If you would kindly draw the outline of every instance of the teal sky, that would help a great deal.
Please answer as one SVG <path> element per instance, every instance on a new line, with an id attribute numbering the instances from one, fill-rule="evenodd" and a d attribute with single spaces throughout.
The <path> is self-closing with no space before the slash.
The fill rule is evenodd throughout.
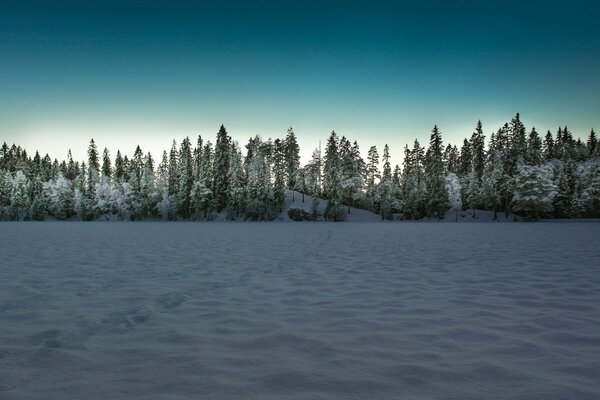
<path id="1" fill-rule="evenodd" d="M 587 137 L 591 128 L 600 128 L 600 3 L 589 1 L 550 2 L 544 1 L 513 2 L 427 1 L 406 5 L 395 2 L 273 2 L 267 1 L 194 3 L 138 1 L 126 2 L 14 2 L 4 3 L 0 16 L 0 139 L 62 159 L 70 147 L 77 158 L 82 159 L 91 136 L 114 156 L 118 148 L 130 155 L 137 144 L 158 158 L 173 140 L 200 135 L 213 141 L 221 123 L 242 146 L 250 136 L 283 137 L 289 125 L 295 127 L 304 160 L 332 130 L 359 142 L 364 154 L 370 145 L 390 145 L 394 162 L 400 162 L 403 146 L 417 138 L 426 144 L 433 124 L 440 126 L 444 140 L 458 144 L 471 134 L 478 118 L 482 120 L 486 136 L 518 112 L 529 130 L 533 124 L 541 133 L 567 124 L 575 136 Z"/>

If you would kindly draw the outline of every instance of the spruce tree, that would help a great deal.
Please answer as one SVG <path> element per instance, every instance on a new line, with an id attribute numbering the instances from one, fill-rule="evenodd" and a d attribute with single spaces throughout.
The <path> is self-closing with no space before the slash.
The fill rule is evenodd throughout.
<path id="1" fill-rule="evenodd" d="M 542 143 L 537 132 L 534 126 L 529 135 L 526 152 L 525 158 L 525 162 L 531 165 L 541 165 L 543 160 L 542 147 Z"/>
<path id="2" fill-rule="evenodd" d="M 336 134 L 333 130 L 327 142 L 325 156 L 323 174 L 323 181 L 324 191 L 327 202 L 325 213 L 326 218 L 333 221 L 339 221 L 343 219 L 344 214 L 342 206 L 342 188 L 341 175 L 340 160 L 338 152 L 338 139 Z"/>
<path id="3" fill-rule="evenodd" d="M 383 219 L 392 219 L 393 188 L 392 181 L 392 175 L 390 161 L 389 146 L 385 144 L 382 158 L 383 164 L 383 172 L 378 187 L 378 196 L 380 200 L 381 215 Z"/>
<path id="4" fill-rule="evenodd" d="M 441 134 L 437 126 L 433 127 L 431 135 L 429 148 L 427 149 L 425 170 L 426 178 L 426 186 L 428 198 L 427 209 L 428 216 L 440 219 L 444 217 L 445 213 L 448 209 L 449 202 L 445 182 L 445 178 L 442 157 L 443 150 Z"/>
<path id="5" fill-rule="evenodd" d="M 485 137 L 483 133 L 481 121 L 478 121 L 474 132 L 471 137 L 470 145 L 470 149 L 472 160 L 471 166 L 478 185 L 480 183 L 483 173 L 485 162 Z"/>
<path id="6" fill-rule="evenodd" d="M 245 179 L 241 153 L 237 143 L 235 143 L 232 149 L 231 154 L 229 174 L 228 180 L 229 184 L 228 191 L 228 202 L 227 206 L 231 213 L 230 217 L 237 219 L 241 217 L 245 211 L 246 198 Z"/>
<path id="7" fill-rule="evenodd" d="M 104 147 L 103 154 L 103 162 L 101 171 L 103 176 L 107 178 L 110 181 L 112 177 L 112 168 L 111 161 L 108 149 Z M 74 178 L 69 178 L 70 175 L 66 175 L 68 179 L 72 179 Z"/>
<path id="8" fill-rule="evenodd" d="M 598 140 L 595 133 L 594 129 L 591 129 L 591 131 L 588 137 L 586 145 L 587 146 L 588 156 L 589 157 L 591 158 L 597 156 L 598 152 Z"/>
<path id="9" fill-rule="evenodd" d="M 291 126 L 287 132 L 287 134 L 284 143 L 285 167 L 286 181 L 287 189 L 294 190 L 296 183 L 297 170 L 298 170 L 300 166 L 300 162 L 299 147 L 297 143 L 296 136 Z"/>
<path id="10" fill-rule="evenodd" d="M 550 160 L 554 159 L 555 155 L 554 144 L 554 140 L 551 132 L 548 130 L 543 143 L 543 156 L 546 161 L 550 161 Z"/>
<path id="11" fill-rule="evenodd" d="M 553 211 L 552 202 L 555 195 L 555 187 L 545 170 L 541 167 L 539 167 L 523 164 L 518 167 L 515 179 L 514 194 L 513 199 L 514 205 L 513 210 L 528 220 L 536 220 Z"/>
<path id="12" fill-rule="evenodd" d="M 114 176 L 114 178 L 117 182 L 121 182 L 124 181 L 124 161 L 122 157 L 121 153 L 118 149 L 115 160 Z"/>
<path id="13" fill-rule="evenodd" d="M 368 152 L 367 161 L 366 190 L 366 204 L 367 208 L 374 212 L 379 212 L 379 200 L 377 194 L 377 184 L 380 178 L 379 165 L 379 155 L 376 146 L 371 146 Z"/>
<path id="14" fill-rule="evenodd" d="M 182 141 L 179 153 L 179 170 L 178 174 L 179 178 L 177 194 L 177 200 L 176 200 L 178 215 L 187 220 L 190 216 L 191 208 L 190 199 L 190 195 L 194 181 L 193 174 L 193 164 L 191 143 L 188 137 L 187 137 Z"/>
<path id="15" fill-rule="evenodd" d="M 231 140 L 225 128 L 222 124 L 217 135 L 217 140 L 215 148 L 214 157 L 213 174 L 214 182 L 213 187 L 215 206 L 216 210 L 220 212 L 227 206 L 228 178 L 231 143 Z"/>
<path id="16" fill-rule="evenodd" d="M 285 198 L 286 176 L 288 171 L 286 171 L 285 157 L 286 157 L 284 144 L 280 139 L 276 139 L 273 144 L 273 151 L 272 155 L 273 163 L 273 171 L 274 181 L 273 190 L 274 202 L 273 206 L 281 212 Z"/>

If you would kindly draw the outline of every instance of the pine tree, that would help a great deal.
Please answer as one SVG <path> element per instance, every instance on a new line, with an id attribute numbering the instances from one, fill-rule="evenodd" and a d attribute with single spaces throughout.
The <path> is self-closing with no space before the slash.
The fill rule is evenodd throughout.
<path id="1" fill-rule="evenodd" d="M 392 181 L 392 175 L 390 161 L 389 146 L 385 144 L 382 158 L 383 164 L 383 171 L 381 179 L 378 186 L 378 196 L 380 200 L 381 215 L 383 219 L 392 219 L 393 188 Z"/>
<path id="2" fill-rule="evenodd" d="M 553 211 L 552 202 L 555 195 L 555 187 L 547 172 L 543 167 L 539 167 L 522 164 L 518 167 L 515 179 L 515 183 L 513 200 L 514 204 L 513 210 L 529 220 L 536 220 Z"/>
<path id="3" fill-rule="evenodd" d="M 110 181 L 112 177 L 112 168 L 111 161 L 108 149 L 104 147 L 103 154 L 103 162 L 101 171 L 103 176 L 107 178 Z"/>
<path id="4" fill-rule="evenodd" d="M 481 200 L 484 206 L 485 207 L 494 211 L 494 220 L 497 220 L 497 213 L 502 203 L 502 195 L 501 195 L 504 182 L 504 168 L 500 151 L 493 148 L 491 148 L 488 156 L 488 160 L 484 169 L 484 174 L 482 179 L 481 192 Z"/>
<path id="5" fill-rule="evenodd" d="M 458 214 L 461 212 L 462 208 L 461 192 L 462 190 L 459 178 L 455 173 L 451 172 L 447 174 L 445 180 L 446 188 L 448 195 L 450 210 L 454 212 L 456 222 L 458 219 Z"/>
<path id="6" fill-rule="evenodd" d="M 534 126 L 529 135 L 526 152 L 525 158 L 525 162 L 529 164 L 538 166 L 542 164 L 543 159 L 542 148 L 542 143 L 537 132 Z"/>
<path id="7" fill-rule="evenodd" d="M 49 212 L 58 219 L 64 220 L 72 216 L 74 195 L 71 181 L 67 180 L 60 173 L 55 180 L 51 180 L 43 184 L 43 190 L 48 200 Z M 81 217 L 84 218 L 90 210 L 83 210 L 87 213 Z"/>
<path id="8" fill-rule="evenodd" d="M 472 171 L 473 154 L 471 150 L 471 143 L 466 139 L 464 139 L 462 148 L 461 149 L 459 158 L 458 163 L 458 176 L 465 176 Z"/>
<path id="9" fill-rule="evenodd" d="M 267 148 L 259 140 L 251 160 L 248 165 L 248 180 L 247 187 L 246 215 L 253 220 L 267 219 L 269 212 L 269 205 L 271 201 L 272 193 L 270 185 L 270 178 L 269 167 L 264 152 Z"/>
<path id="10" fill-rule="evenodd" d="M 149 151 L 144 159 L 144 163 L 141 181 L 140 193 L 141 211 L 141 216 L 144 218 L 150 216 L 156 216 L 157 212 L 156 205 L 159 200 L 156 194 L 154 166 L 154 161 Z"/>
<path id="11" fill-rule="evenodd" d="M 117 154 L 115 160 L 114 178 L 117 182 L 121 182 L 124 181 L 124 161 L 122 157 L 121 153 L 118 149 Z"/>
<path id="12" fill-rule="evenodd" d="M 367 160 L 366 191 L 365 197 L 367 208 L 374 212 L 379 212 L 379 200 L 377 194 L 377 183 L 380 178 L 379 167 L 379 155 L 376 146 L 371 146 L 368 153 Z"/>
<path id="13" fill-rule="evenodd" d="M 364 190 L 366 170 L 366 165 L 360 154 L 358 143 L 355 141 L 352 146 L 347 139 L 343 138 L 340 142 L 340 158 L 342 173 L 343 200 L 348 206 L 348 214 L 352 206 L 356 206 L 360 201 L 364 200 Z"/>
<path id="14" fill-rule="evenodd" d="M 405 218 L 412 219 L 419 219 L 426 215 L 426 188 L 424 174 L 424 150 L 420 143 L 415 139 L 412 150 L 405 146 L 402 176 L 402 183 L 403 213 Z"/>
<path id="15" fill-rule="evenodd" d="M 177 149 L 177 144 L 175 140 L 173 140 L 171 149 L 169 155 L 168 180 L 168 192 L 170 197 L 174 199 L 178 192 L 179 184 L 179 175 L 180 171 L 179 166 L 179 155 Z"/>
<path id="16" fill-rule="evenodd" d="M 20 221 L 22 212 L 26 211 L 30 204 L 30 199 L 28 195 L 29 187 L 29 182 L 22 170 L 17 170 L 12 180 L 12 186 L 10 194 L 10 203 L 14 219 Z"/>
<path id="17" fill-rule="evenodd" d="M 482 125 L 480 120 L 476 126 L 475 131 L 472 135 L 470 143 L 470 149 L 472 160 L 471 167 L 478 184 L 480 183 L 483 173 L 485 162 L 485 137 L 482 130 Z"/>
<path id="18" fill-rule="evenodd" d="M 428 216 L 440 219 L 444 217 L 449 205 L 448 198 L 448 193 L 445 184 L 445 178 L 442 157 L 443 148 L 441 134 L 437 127 L 438 126 L 434 126 L 430 139 L 430 144 L 426 156 L 425 172 L 426 174 L 426 185 L 428 198 L 427 211 Z"/>
<path id="19" fill-rule="evenodd" d="M 320 150 L 317 148 L 313 151 L 311 160 L 306 167 L 307 171 L 306 177 L 308 190 L 310 194 L 314 197 L 319 197 L 321 194 L 321 173 L 322 175 L 321 167 L 322 163 L 321 154 Z"/>
<path id="20" fill-rule="evenodd" d="M 31 218 L 34 220 L 43 221 L 47 212 L 47 200 L 43 188 L 43 182 L 38 172 L 31 185 Z"/>
<path id="21" fill-rule="evenodd" d="M 241 217 L 245 211 L 246 197 L 244 171 L 242 163 L 242 158 L 240 150 L 236 142 L 233 147 L 231 153 L 230 165 L 228 181 L 229 182 L 228 193 L 228 202 L 227 206 L 231 213 L 230 217 L 237 219 Z"/>
<path id="22" fill-rule="evenodd" d="M 526 132 L 525 128 L 520 119 L 519 113 L 517 113 L 510 123 L 510 138 L 509 161 L 508 167 L 509 169 L 509 175 L 515 175 L 518 164 L 524 161 L 527 149 Z"/>
<path id="23" fill-rule="evenodd" d="M 589 135 L 586 143 L 588 152 L 588 157 L 592 158 L 598 155 L 598 142 L 594 129 L 591 129 L 591 131 Z"/>
<path id="24" fill-rule="evenodd" d="M 585 216 L 596 218 L 600 217 L 600 166 L 594 165 L 587 174 L 586 183 L 581 195 L 581 199 L 585 208 Z"/>
<path id="25" fill-rule="evenodd" d="M 161 163 L 159 165 L 157 172 L 157 178 L 155 188 L 155 197 L 157 201 L 155 208 L 159 216 L 163 219 L 168 219 L 171 207 L 171 199 L 169 195 L 169 159 L 166 151 L 164 150 Z"/>
<path id="26" fill-rule="evenodd" d="M 274 181 L 273 190 L 274 202 L 273 206 L 281 212 L 285 197 L 286 178 L 285 149 L 285 145 L 280 139 L 276 139 L 273 144 L 273 154 L 272 152 Z"/>
<path id="27" fill-rule="evenodd" d="M 555 158 L 554 142 L 553 138 L 552 133 L 548 130 L 543 143 L 543 156 L 546 161 L 549 161 Z"/>
<path id="28" fill-rule="evenodd" d="M 284 143 L 285 162 L 286 184 L 288 189 L 292 190 L 296 187 L 296 182 L 297 170 L 299 169 L 300 165 L 299 147 L 297 143 L 296 136 L 291 126 L 287 132 L 287 134 Z"/>
<path id="29" fill-rule="evenodd" d="M 330 220 L 339 221 L 344 218 L 344 214 L 342 206 L 342 189 L 340 161 L 338 150 L 338 139 L 336 134 L 333 130 L 327 142 L 324 164 L 323 179 L 324 192 L 327 199 L 327 204 L 325 212 L 325 217 Z"/>
<path id="30" fill-rule="evenodd" d="M 216 210 L 220 212 L 226 207 L 227 203 L 228 181 L 229 162 L 230 158 L 231 140 L 225 128 L 222 124 L 217 135 L 217 140 L 215 148 L 213 169 L 214 179 L 214 197 Z"/>
<path id="31" fill-rule="evenodd" d="M 65 176 L 66 179 L 70 180 L 74 180 L 76 176 L 75 163 L 73 159 L 71 149 L 68 150 L 67 159 L 67 170 Z M 40 161 L 40 173 L 42 168 L 41 161 L 40 159 Z M 36 153 L 36 159 L 38 156 L 37 151 Z"/>
<path id="32" fill-rule="evenodd" d="M 201 172 L 202 164 L 202 159 L 203 141 L 202 137 L 199 135 L 197 139 L 197 143 L 195 148 L 194 149 L 193 153 L 194 165 L 194 181 L 198 180 Z"/>
<path id="33" fill-rule="evenodd" d="M 191 143 L 188 137 L 186 137 L 181 144 L 179 155 L 179 172 L 178 174 L 179 178 L 177 194 L 177 209 L 178 215 L 187 220 L 190 216 L 191 208 L 190 199 L 190 195 L 194 181 L 193 176 L 193 164 Z"/>

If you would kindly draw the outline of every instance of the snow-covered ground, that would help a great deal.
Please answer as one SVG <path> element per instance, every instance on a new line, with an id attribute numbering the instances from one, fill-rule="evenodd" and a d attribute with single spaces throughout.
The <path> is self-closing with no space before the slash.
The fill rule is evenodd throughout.
<path id="1" fill-rule="evenodd" d="M 73 222 L 0 223 L 0 399 L 532 399 L 600 399 L 600 222 L 517 224 L 364 223 L 358 224 L 310 223 L 81 223 Z"/>

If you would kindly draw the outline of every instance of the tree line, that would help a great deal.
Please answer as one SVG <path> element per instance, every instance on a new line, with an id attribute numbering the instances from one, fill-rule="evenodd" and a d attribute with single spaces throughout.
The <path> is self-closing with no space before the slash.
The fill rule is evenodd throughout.
<path id="1" fill-rule="evenodd" d="M 70 149 L 62 162 L 36 152 L 32 158 L 21 147 L 4 143 L 0 150 L 0 220 L 42 220 L 46 218 L 90 220 L 123 219 L 211 220 L 220 213 L 233 220 L 272 220 L 282 213 L 287 193 L 312 196 L 310 219 L 344 220 L 352 208 L 361 208 L 380 214 L 382 219 L 444 218 L 449 210 L 459 211 L 480 209 L 520 215 L 528 219 L 557 218 L 600 217 L 600 148 L 593 128 L 585 142 L 575 138 L 566 126 L 559 128 L 554 136 L 549 130 L 543 137 L 533 128 L 528 132 L 517 114 L 490 136 L 487 146 L 481 122 L 477 123 L 470 138 L 465 138 L 460 148 L 451 144 L 444 146 L 439 128 L 433 127 L 427 149 L 415 139 L 411 146 L 405 145 L 402 165 L 390 166 L 390 148 L 385 144 L 381 157 L 376 146 L 371 146 L 363 159 L 357 142 L 331 132 L 322 155 L 320 148 L 315 149 L 309 162 L 301 167 L 297 139 L 291 127 L 285 137 L 265 140 L 258 135 L 249 139 L 244 152 L 221 125 L 214 144 L 199 137 L 194 145 L 187 136 L 179 145 L 174 139 L 169 152 L 164 151 L 159 162 L 138 146 L 131 157 L 118 151 L 113 159 L 106 148 L 100 153 L 94 139 L 90 141 L 86 162 L 74 161 Z M 319 199 L 327 200 L 324 215 L 319 215 Z"/>

